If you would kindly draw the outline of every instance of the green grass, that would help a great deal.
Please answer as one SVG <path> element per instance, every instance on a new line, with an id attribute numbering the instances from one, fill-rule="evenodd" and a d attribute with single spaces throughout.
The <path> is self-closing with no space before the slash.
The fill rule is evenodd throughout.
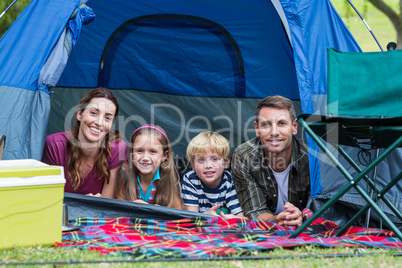
<path id="1" fill-rule="evenodd" d="M 185 261 L 139 262 L 128 256 L 123 258 L 119 256 L 102 256 L 98 253 L 87 250 L 71 249 L 62 249 L 49 246 L 40 246 L 36 247 L 20 247 L 9 250 L 0 250 L 0 255 L 1 265 L 5 266 L 5 263 L 9 265 L 13 263 L 20 265 L 23 263 L 28 266 L 53 267 L 65 267 L 72 264 L 76 267 L 134 267 L 174 267 L 183 267 L 187 268 L 198 267 L 251 267 L 255 268 L 271 266 L 276 267 L 357 267 L 361 268 L 378 267 L 401 267 L 401 262 L 400 251 L 372 248 L 360 249 L 360 253 L 355 253 L 356 249 L 343 247 L 335 248 L 321 248 L 313 246 L 305 246 L 293 249 L 286 249 L 280 248 L 264 252 L 254 252 L 248 256 L 239 256 L 247 258 L 262 258 L 257 260 L 243 260 L 239 259 L 214 261 Z"/>
<path id="2" fill-rule="evenodd" d="M 366 0 L 350 0 L 363 17 L 378 40 L 384 51 L 388 43 L 392 41 L 396 43 L 396 31 L 389 19 L 369 2 Z M 380 51 L 379 47 L 369 31 L 366 27 L 363 22 L 346 0 L 331 0 L 332 3 L 350 31 L 364 52 L 376 51 Z M 392 7 L 399 13 L 399 0 L 385 0 L 386 3 Z"/>

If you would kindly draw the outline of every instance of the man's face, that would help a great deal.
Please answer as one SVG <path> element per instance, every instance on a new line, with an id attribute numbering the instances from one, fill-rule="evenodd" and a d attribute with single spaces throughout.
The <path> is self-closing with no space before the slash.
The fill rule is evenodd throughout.
<path id="1" fill-rule="evenodd" d="M 283 155 L 287 153 L 291 153 L 292 147 L 292 135 L 297 135 L 297 120 L 292 121 L 288 110 L 270 107 L 264 107 L 259 111 L 258 123 L 256 120 L 254 124 L 256 132 L 256 136 L 260 138 L 265 154 L 272 153 L 278 156 Z"/>

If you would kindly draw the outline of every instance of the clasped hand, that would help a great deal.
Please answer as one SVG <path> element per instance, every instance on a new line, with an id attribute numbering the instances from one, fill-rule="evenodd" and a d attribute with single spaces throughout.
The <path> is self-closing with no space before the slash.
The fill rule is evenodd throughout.
<path id="1" fill-rule="evenodd" d="M 302 214 L 300 210 L 290 202 L 287 202 L 284 206 L 285 210 L 278 214 L 275 219 L 276 223 L 280 225 L 285 227 L 288 226 L 300 226 L 302 223 Z"/>

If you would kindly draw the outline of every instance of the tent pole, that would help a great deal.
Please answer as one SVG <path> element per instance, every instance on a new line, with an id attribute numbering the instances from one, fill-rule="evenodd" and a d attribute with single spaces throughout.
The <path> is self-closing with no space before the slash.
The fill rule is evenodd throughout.
<path id="1" fill-rule="evenodd" d="M 6 12 L 10 9 L 13 4 L 14 6 L 14 3 L 18 0 L 14 0 L 0 15 L 0 19 L 3 17 Z"/>
<path id="2" fill-rule="evenodd" d="M 350 0 L 347 0 L 348 2 L 352 7 L 361 19 L 375 40 L 377 44 L 381 50 L 382 51 L 384 51 L 376 37 L 367 23 L 359 12 L 351 2 Z"/>

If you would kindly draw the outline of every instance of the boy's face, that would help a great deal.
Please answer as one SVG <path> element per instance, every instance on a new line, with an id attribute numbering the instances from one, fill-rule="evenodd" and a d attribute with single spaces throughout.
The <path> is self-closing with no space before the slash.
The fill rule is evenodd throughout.
<path id="1" fill-rule="evenodd" d="M 192 166 L 195 171 L 197 175 L 206 186 L 210 188 L 216 188 L 220 184 L 222 176 L 224 169 L 228 167 L 229 162 L 217 154 L 209 151 L 204 154 L 197 155 L 194 160 Z"/>

